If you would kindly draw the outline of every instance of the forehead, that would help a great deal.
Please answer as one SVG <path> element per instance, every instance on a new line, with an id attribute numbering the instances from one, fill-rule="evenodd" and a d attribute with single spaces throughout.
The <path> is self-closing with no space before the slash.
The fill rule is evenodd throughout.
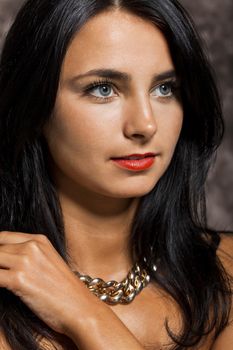
<path id="1" fill-rule="evenodd" d="M 74 37 L 67 51 L 63 64 L 63 75 L 69 75 L 74 73 L 80 73 L 88 70 L 102 68 L 112 68 L 126 70 L 140 73 L 140 71 L 144 74 L 150 70 L 157 71 L 163 71 L 174 68 L 167 43 L 163 35 L 157 27 L 150 22 L 143 19 L 135 15 L 118 10 L 101 13 L 89 20 Z"/>

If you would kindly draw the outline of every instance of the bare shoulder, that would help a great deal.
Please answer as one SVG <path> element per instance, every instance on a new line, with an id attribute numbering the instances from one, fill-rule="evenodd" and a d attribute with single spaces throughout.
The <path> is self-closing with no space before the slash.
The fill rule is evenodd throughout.
<path id="1" fill-rule="evenodd" d="M 229 323 L 219 335 L 211 348 L 211 350 L 229 350 L 233 349 L 233 321 L 231 316 L 231 319 Z"/>
<path id="2" fill-rule="evenodd" d="M 0 330 L 0 349 L 3 350 L 12 350 L 5 337 L 4 333 Z"/>
<path id="3" fill-rule="evenodd" d="M 221 239 L 219 247 L 217 251 L 218 256 L 227 272 L 227 273 L 233 277 L 233 233 L 224 233 L 219 235 Z"/>
<path id="4" fill-rule="evenodd" d="M 217 253 L 228 275 L 233 277 L 233 234 L 228 233 L 230 234 L 221 234 L 221 240 Z M 228 350 L 233 349 L 233 297 L 232 300 L 232 308 L 231 310 L 229 322 L 227 326 L 220 334 L 214 343 L 212 348 L 210 349 L 213 350 Z M 232 286 L 232 293 L 233 291 L 233 284 Z"/>

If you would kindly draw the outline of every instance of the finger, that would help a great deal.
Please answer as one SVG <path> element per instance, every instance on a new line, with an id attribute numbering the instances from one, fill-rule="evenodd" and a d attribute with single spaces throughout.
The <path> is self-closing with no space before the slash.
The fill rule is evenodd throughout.
<path id="1" fill-rule="evenodd" d="M 46 237 L 47 236 L 42 235 L 38 233 L 38 234 L 25 233 L 19 232 L 5 231 L 1 231 L 0 234 L 0 244 L 8 244 L 23 243 L 31 240 L 35 240 L 39 242 L 45 241 Z"/>
<path id="2" fill-rule="evenodd" d="M 2 288 L 6 288 L 10 290 L 12 289 L 12 280 L 13 276 L 10 270 L 8 270 L 0 269 L 0 287 Z"/>
<path id="3" fill-rule="evenodd" d="M 16 254 L 20 254 L 20 253 L 26 242 L 21 242 L 23 243 L 5 244 L 0 244 L 0 255 L 1 253 L 2 252 Z"/>
<path id="4" fill-rule="evenodd" d="M 0 252 L 0 269 L 10 269 L 18 265 L 17 262 L 17 256 L 7 252 Z"/>

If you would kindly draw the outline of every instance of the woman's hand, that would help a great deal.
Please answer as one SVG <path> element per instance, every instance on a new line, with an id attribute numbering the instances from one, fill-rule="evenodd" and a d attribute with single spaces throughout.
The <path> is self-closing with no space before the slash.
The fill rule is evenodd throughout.
<path id="1" fill-rule="evenodd" d="M 144 349 L 139 342 L 109 307 L 92 294 L 84 284 L 80 281 L 61 257 L 46 236 L 39 234 L 29 234 L 17 232 L 9 232 L 5 231 L 0 233 L 0 287 L 6 288 L 21 298 L 24 303 L 42 320 L 51 328 L 57 332 L 67 335 L 81 350 L 97 350 L 102 349 L 121 350 L 125 349 L 138 350 Z"/>
<path id="2" fill-rule="evenodd" d="M 0 232 L 0 287 L 5 287 L 16 295 L 20 297 L 25 304 L 41 319 L 51 328 L 60 333 L 63 333 L 66 320 L 68 314 L 73 312 L 74 306 L 77 307 L 77 301 L 83 293 L 86 295 L 91 294 L 81 281 L 76 277 L 45 235 L 37 234 L 29 234 L 17 232 L 5 232 Z"/>

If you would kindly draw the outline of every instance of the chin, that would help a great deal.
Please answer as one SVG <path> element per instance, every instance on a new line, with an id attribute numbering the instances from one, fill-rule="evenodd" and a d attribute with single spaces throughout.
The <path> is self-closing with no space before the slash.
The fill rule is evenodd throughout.
<path id="1" fill-rule="evenodd" d="M 130 189 L 128 185 L 128 187 L 124 189 L 123 188 L 119 188 L 114 191 L 115 192 L 111 191 L 111 196 L 115 197 L 116 198 L 131 198 L 142 197 L 151 192 L 156 184 L 153 184 L 153 186 L 145 186 L 145 183 L 144 185 L 132 186 Z M 110 193 L 109 194 L 110 196 Z"/>

